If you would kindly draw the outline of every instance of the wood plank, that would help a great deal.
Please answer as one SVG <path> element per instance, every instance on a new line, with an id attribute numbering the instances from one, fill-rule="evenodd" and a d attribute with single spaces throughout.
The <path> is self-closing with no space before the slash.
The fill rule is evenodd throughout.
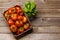
<path id="1" fill-rule="evenodd" d="M 42 17 L 43 18 L 37 18 L 31 22 L 33 26 L 34 25 L 60 25 L 60 18 L 56 18 L 52 17 L 51 18 L 47 17 L 46 18 Z"/>
<path id="2" fill-rule="evenodd" d="M 36 20 L 31 21 L 31 24 L 36 26 L 37 24 L 37 26 L 44 25 L 60 25 L 60 17 L 49 17 L 51 18 L 47 17 L 39 17 L 35 19 Z M 8 26 L 5 19 L 4 18 L 0 18 L 0 26 L 4 26 L 2 27 L 7 26 Z"/>
<path id="3" fill-rule="evenodd" d="M 0 40 L 16 40 L 12 34 L 0 34 Z"/>
<path id="4" fill-rule="evenodd" d="M 60 35 L 58 34 L 31 34 L 19 40 L 60 40 L 60 36 L 59 38 Z"/>
<path id="5" fill-rule="evenodd" d="M 14 1 L 10 0 L 0 0 L 0 3 L 11 2 L 19 2 L 21 0 L 12 0 Z"/>
<path id="6" fill-rule="evenodd" d="M 19 39 L 20 40 L 60 40 L 60 34 L 30 34 L 24 37 Z M 12 34 L 0 34 L 0 40 L 16 40 L 13 36 Z M 9 37 L 9 38 L 8 39 L 8 37 Z"/>
<path id="7" fill-rule="evenodd" d="M 0 34 L 5 34 L 3 33 L 8 34 L 9 33 L 10 35 L 11 32 L 9 28 L 10 27 L 0 27 Z"/>
<path id="8" fill-rule="evenodd" d="M 38 27 L 38 33 L 54 33 L 52 34 L 56 33 L 60 33 L 60 26 L 40 26 L 42 27 Z"/>
<path id="9" fill-rule="evenodd" d="M 37 1 L 39 0 L 35 0 L 35 2 L 37 6 L 37 8 L 44 9 L 60 9 L 60 3 L 59 5 L 60 2 L 49 4 L 51 3 L 42 2 L 41 0 Z M 10 7 L 16 5 L 21 5 L 22 7 L 23 8 L 25 4 L 26 1 L 23 1 L 19 2 L 14 2 L 13 4 L 13 2 L 1 3 L 0 2 L 0 7 Z"/>
<path id="10" fill-rule="evenodd" d="M 32 33 L 38 34 L 39 33 L 52 34 L 60 34 L 60 26 L 32 26 L 33 28 L 33 32 Z M 0 34 L 11 34 L 11 32 L 9 28 L 10 27 L 0 27 Z"/>

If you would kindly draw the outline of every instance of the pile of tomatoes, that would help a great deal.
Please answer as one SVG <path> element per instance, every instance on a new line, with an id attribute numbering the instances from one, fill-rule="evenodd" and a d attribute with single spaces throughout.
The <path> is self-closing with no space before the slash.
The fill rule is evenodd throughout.
<path id="1" fill-rule="evenodd" d="M 12 7 L 7 10 L 4 14 L 5 19 L 7 20 L 7 24 L 9 25 L 11 31 L 16 34 L 19 34 L 23 32 L 28 29 L 29 29 L 30 25 L 27 18 L 23 12 L 20 6 L 14 6 L 16 7 Z"/>

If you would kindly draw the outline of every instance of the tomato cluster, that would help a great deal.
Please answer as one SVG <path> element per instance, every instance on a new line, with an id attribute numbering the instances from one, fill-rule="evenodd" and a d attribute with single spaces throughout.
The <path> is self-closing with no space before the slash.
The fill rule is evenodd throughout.
<path id="1" fill-rule="evenodd" d="M 30 25 L 27 18 L 24 14 L 20 6 L 14 6 L 16 7 L 12 7 L 7 10 L 4 14 L 4 16 L 6 19 L 11 31 L 16 34 L 19 34 L 23 32 L 29 28 L 30 26 Z"/>

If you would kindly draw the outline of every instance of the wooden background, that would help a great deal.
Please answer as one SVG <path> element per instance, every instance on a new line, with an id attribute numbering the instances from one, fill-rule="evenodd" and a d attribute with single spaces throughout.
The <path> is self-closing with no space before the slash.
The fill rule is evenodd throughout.
<path id="1" fill-rule="evenodd" d="M 60 0 L 35 0 L 35 2 L 37 5 L 37 11 L 38 9 L 37 18 L 33 21 L 31 23 L 34 31 L 30 34 L 24 37 L 19 39 L 20 40 L 60 40 Z M 17 4 L 22 6 L 22 8 L 23 8 L 26 1 L 29 1 L 27 0 L 0 0 L 0 40 L 16 40 L 10 31 L 7 24 L 6 23 L 6 22 L 3 16 L 3 12 L 8 8 L 12 6 L 17 5 Z"/>

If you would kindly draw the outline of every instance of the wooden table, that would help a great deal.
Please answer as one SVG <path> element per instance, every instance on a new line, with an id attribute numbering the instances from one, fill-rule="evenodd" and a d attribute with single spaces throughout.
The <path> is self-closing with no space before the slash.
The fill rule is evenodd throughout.
<path id="1" fill-rule="evenodd" d="M 37 11 L 38 9 L 37 18 L 35 20 L 31 21 L 31 23 L 33 28 L 33 32 L 30 34 L 24 37 L 19 39 L 20 40 L 60 40 L 60 0 L 35 0 L 35 2 L 37 5 Z M 17 4 L 22 6 L 22 8 L 23 8 L 26 1 L 27 0 L 0 0 L 0 40 L 16 40 L 10 31 L 8 25 L 7 25 L 5 20 L 3 16 L 3 12 L 8 8 Z"/>

